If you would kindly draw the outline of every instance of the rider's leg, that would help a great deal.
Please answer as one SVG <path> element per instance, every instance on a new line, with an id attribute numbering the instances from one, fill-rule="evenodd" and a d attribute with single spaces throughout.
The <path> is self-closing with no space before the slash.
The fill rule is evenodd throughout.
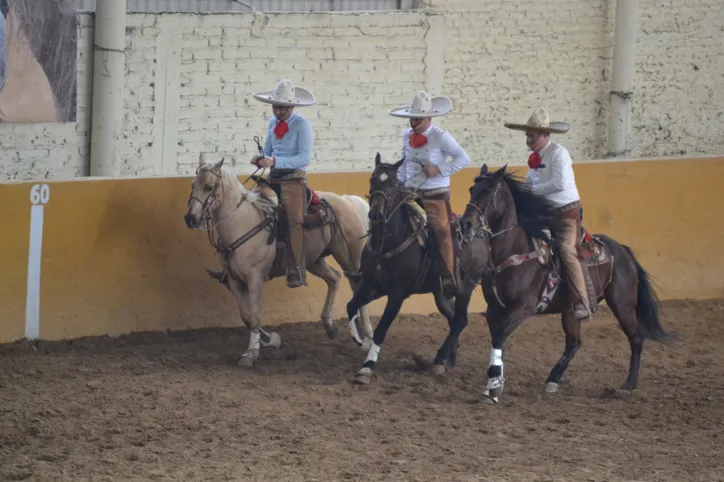
<path id="1" fill-rule="evenodd" d="M 436 199 L 423 199 L 423 205 L 427 215 L 427 220 L 434 233 L 441 260 L 441 282 L 443 295 L 447 297 L 454 296 L 457 292 L 457 288 L 454 276 L 455 269 L 454 258 L 453 244 L 450 221 L 449 193 L 444 198 Z"/>
<path id="2" fill-rule="evenodd" d="M 306 183 L 303 179 L 288 180 L 281 183 L 281 202 L 283 206 L 287 220 L 288 226 L 288 242 L 290 249 L 290 253 L 293 259 L 292 267 L 287 268 L 287 285 L 292 288 L 306 285 L 305 278 L 304 252 L 305 246 L 305 238 L 303 225 L 304 221 L 304 215 L 306 208 Z"/>
<path id="3" fill-rule="evenodd" d="M 562 238 L 559 243 L 561 259 L 565 266 L 568 275 L 569 287 L 574 313 L 577 319 L 582 319 L 590 316 L 591 312 L 588 305 L 587 291 L 580 259 L 578 255 L 577 247 L 579 243 L 580 233 L 580 216 L 574 219 L 566 217 L 564 221 L 568 227 L 567 231 Z"/>

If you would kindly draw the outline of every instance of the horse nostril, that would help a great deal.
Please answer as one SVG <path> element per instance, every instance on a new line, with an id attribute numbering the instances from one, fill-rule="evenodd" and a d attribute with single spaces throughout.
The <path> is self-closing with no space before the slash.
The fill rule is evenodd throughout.
<path id="1" fill-rule="evenodd" d="M 188 228 L 194 228 L 195 226 L 195 224 L 191 215 L 187 213 L 184 217 L 185 222 Z"/>

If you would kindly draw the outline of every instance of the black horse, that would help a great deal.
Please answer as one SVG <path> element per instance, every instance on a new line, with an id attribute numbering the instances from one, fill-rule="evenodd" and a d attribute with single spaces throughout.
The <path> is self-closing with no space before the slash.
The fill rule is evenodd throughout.
<path id="1" fill-rule="evenodd" d="M 403 160 L 393 164 L 382 163 L 379 152 L 375 159 L 375 168 L 370 179 L 370 234 L 361 258 L 361 281 L 357 286 L 347 308 L 350 329 L 354 340 L 368 352 L 366 360 L 355 376 L 356 383 L 369 383 L 378 359 L 380 348 L 393 321 L 398 314 L 405 300 L 414 294 L 432 293 L 438 309 L 452 327 L 454 312 L 452 300 L 443 295 L 440 282 L 440 270 L 441 261 L 437 252 L 434 235 L 425 222 L 421 209 L 410 203 L 416 199 L 415 191 L 406 190 L 396 174 Z M 387 295 L 387 304 L 371 340 L 360 338 L 357 320 L 359 307 L 382 297 Z M 440 364 L 447 362 L 454 366 L 457 357 L 458 345 L 447 351 L 444 359 L 439 359 Z M 451 223 L 454 238 L 458 237 L 459 230 L 454 219 Z"/>

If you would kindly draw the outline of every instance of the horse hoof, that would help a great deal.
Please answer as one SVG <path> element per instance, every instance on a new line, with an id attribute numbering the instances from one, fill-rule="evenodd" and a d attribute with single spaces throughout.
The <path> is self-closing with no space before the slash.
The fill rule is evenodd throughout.
<path id="1" fill-rule="evenodd" d="M 325 325 L 325 328 L 327 335 L 329 339 L 335 339 L 338 337 L 339 333 L 339 328 L 335 326 L 327 327 Z"/>
<path id="2" fill-rule="evenodd" d="M 496 396 L 492 396 L 488 393 L 483 393 L 481 397 L 481 401 L 483 404 L 490 405 L 497 405 L 499 401 L 498 397 Z"/>
<path id="3" fill-rule="evenodd" d="M 370 369 L 365 367 L 361 369 L 355 374 L 354 381 L 357 384 L 368 384 L 371 382 L 372 372 Z"/>
<path id="4" fill-rule="evenodd" d="M 558 391 L 558 383 L 553 382 L 549 382 L 545 384 L 545 388 L 544 388 L 546 393 L 554 393 Z"/>
<path id="5" fill-rule="evenodd" d="M 269 335 L 269 340 L 265 342 L 262 337 L 261 341 L 262 346 L 267 347 L 276 348 L 274 349 L 280 348 L 282 343 L 280 335 L 276 332 L 271 332 Z"/>
<path id="6" fill-rule="evenodd" d="M 624 385 L 623 386 L 619 388 L 616 390 L 616 394 L 621 397 L 629 397 L 633 394 L 633 390 L 630 386 Z"/>
<path id="7" fill-rule="evenodd" d="M 242 355 L 239 359 L 237 363 L 238 366 L 244 368 L 253 368 L 255 364 L 256 363 L 254 359 L 249 356 L 246 356 Z"/>
<path id="8" fill-rule="evenodd" d="M 240 356 L 238 360 L 237 365 L 244 368 L 249 368 L 254 367 L 257 363 L 258 358 L 259 354 L 259 349 L 255 350 L 249 349 Z"/>
<path id="9" fill-rule="evenodd" d="M 430 372 L 435 375 L 438 376 L 442 376 L 446 373 L 446 369 L 445 365 L 441 364 L 432 364 L 430 368 Z"/>

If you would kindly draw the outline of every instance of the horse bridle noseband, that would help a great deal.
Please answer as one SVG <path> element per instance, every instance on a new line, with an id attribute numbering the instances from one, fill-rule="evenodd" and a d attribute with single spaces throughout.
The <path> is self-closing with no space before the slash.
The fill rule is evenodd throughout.
<path id="1" fill-rule="evenodd" d="M 205 201 L 202 201 L 197 197 L 193 195 L 193 188 L 189 196 L 186 206 L 190 206 L 191 200 L 196 201 L 202 205 L 201 212 L 200 226 L 204 225 L 207 230 L 211 228 L 212 217 L 211 214 L 211 208 L 218 198 L 217 194 L 221 183 L 221 178 L 220 173 L 215 172 L 213 169 L 202 169 L 203 166 L 199 166 L 196 171 L 196 177 L 202 170 L 212 174 L 217 178 L 210 193 L 207 197 Z"/>
<path id="2" fill-rule="evenodd" d="M 483 211 L 478 205 L 471 201 L 467 206 L 473 208 L 479 215 L 478 219 L 481 224 L 469 232 L 467 236 L 462 236 L 462 242 L 465 244 L 470 243 L 473 239 L 485 236 L 490 240 L 511 230 L 516 226 L 514 225 L 494 233 L 489 225 L 487 218 L 489 209 L 496 206 L 496 205 L 501 188 L 501 184 L 498 184 L 493 194 L 493 200 L 487 204 L 486 208 Z"/>

